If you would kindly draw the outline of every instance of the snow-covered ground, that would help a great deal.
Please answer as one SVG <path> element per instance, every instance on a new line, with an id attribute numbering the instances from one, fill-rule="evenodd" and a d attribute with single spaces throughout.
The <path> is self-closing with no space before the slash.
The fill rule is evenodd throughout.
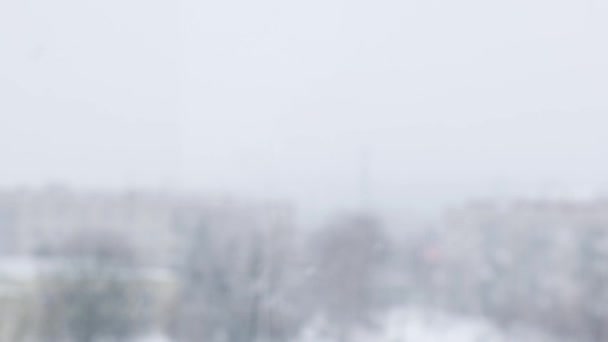
<path id="1" fill-rule="evenodd" d="M 379 317 L 381 322 L 374 331 L 361 329 L 353 332 L 348 338 L 348 342 L 558 342 L 547 335 L 528 329 L 513 329 L 508 332 L 502 331 L 484 319 L 454 315 L 422 309 L 398 309 Z M 319 317 L 302 330 L 298 337 L 294 338 L 289 342 L 338 342 L 336 338 L 332 336 L 332 329 L 326 321 Z M 161 332 L 156 332 L 141 336 L 132 340 L 132 342 L 173 342 Z"/>
<path id="2" fill-rule="evenodd" d="M 166 335 L 160 332 L 155 332 L 147 334 L 146 334 L 136 338 L 131 342 L 172 342 Z"/>
<path id="3" fill-rule="evenodd" d="M 349 341 L 356 342 L 505 342 L 509 341 L 528 342 L 545 342 L 554 341 L 551 337 L 529 330 L 522 329 L 504 332 L 483 319 L 471 317 L 458 316 L 418 309 L 401 309 L 394 310 L 382 317 L 381 322 L 375 330 L 358 330 L 352 332 Z M 319 318 L 310 323 L 293 342 L 336 342 L 327 323 L 323 319 Z"/>

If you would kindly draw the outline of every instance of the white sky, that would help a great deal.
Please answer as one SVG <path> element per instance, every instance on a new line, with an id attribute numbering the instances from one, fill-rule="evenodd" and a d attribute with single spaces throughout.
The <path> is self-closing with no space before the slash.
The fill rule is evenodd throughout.
<path id="1" fill-rule="evenodd" d="M 252 196 L 293 198 L 314 208 L 354 206 L 359 196 L 359 154 L 364 148 L 371 156 L 373 198 L 380 205 L 401 208 L 490 193 L 513 193 L 554 186 L 603 188 L 608 178 L 608 133 L 608 5 L 598 0 L 409 0 L 206 1 L 184 0 L 5 0 L 0 2 L 0 185 L 35 184 L 60 181 L 79 186 L 110 187 L 139 186 L 226 191 Z"/>

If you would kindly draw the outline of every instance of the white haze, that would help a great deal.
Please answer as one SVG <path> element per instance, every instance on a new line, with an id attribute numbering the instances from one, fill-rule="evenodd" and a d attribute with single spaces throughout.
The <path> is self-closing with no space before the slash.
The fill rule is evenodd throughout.
<path id="1" fill-rule="evenodd" d="M 512 0 L 508 1 L 394 0 L 222 1 L 162 0 L 8 0 L 0 2 L 0 182 L 6 186 L 59 182 L 84 187 L 141 187 L 233 192 L 255 197 L 292 198 L 314 210 L 356 205 L 359 200 L 361 153 L 369 155 L 371 197 L 376 205 L 391 209 L 432 207 L 453 199 L 482 195 L 545 191 L 566 188 L 603 190 L 608 178 L 608 163 L 605 156 L 608 103 L 608 6 L 599 0 Z"/>

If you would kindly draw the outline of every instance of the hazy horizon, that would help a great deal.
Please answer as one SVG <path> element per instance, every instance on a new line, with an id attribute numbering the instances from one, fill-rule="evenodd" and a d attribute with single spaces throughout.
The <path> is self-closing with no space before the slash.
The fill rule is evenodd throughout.
<path id="1" fill-rule="evenodd" d="M 469 197 L 573 189 L 606 190 L 608 165 L 605 161 L 608 63 L 606 5 L 595 1 L 516 0 L 506 3 L 431 1 L 332 1 L 284 2 L 275 0 L 211 2 L 181 1 L 36 1 L 7 1 L 0 4 L 0 75 L 0 186 L 60 182 L 80 187 L 144 187 L 224 191 L 245 196 L 290 198 L 312 210 L 356 206 L 360 199 L 360 151 L 369 151 L 372 201 L 382 208 L 426 208 Z"/>

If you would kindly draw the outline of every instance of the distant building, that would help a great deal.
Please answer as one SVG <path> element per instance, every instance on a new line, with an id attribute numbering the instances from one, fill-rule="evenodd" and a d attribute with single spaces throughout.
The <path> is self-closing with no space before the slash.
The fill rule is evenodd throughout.
<path id="1" fill-rule="evenodd" d="M 585 244 L 591 233 L 603 232 L 601 236 L 608 237 L 608 200 L 602 199 L 585 200 L 571 199 L 527 199 L 507 201 L 478 201 L 450 211 L 442 218 L 438 248 L 443 258 L 441 266 L 449 278 L 445 285 L 457 293 L 451 298 L 457 298 L 464 303 L 479 301 L 480 310 L 494 310 L 515 305 L 517 299 L 526 298 L 530 308 L 536 300 L 536 309 L 548 312 L 566 312 L 580 304 L 582 267 L 590 262 L 585 254 L 589 248 Z M 510 313 L 516 316 L 530 313 Z M 528 294 L 544 294 L 535 296 Z"/>
<path id="2" fill-rule="evenodd" d="M 51 252 L 76 235 L 90 231 L 103 231 L 125 239 L 132 245 L 141 261 L 154 266 L 170 264 L 179 252 L 184 228 L 204 222 L 215 223 L 218 229 L 229 229 L 231 223 L 239 229 L 285 230 L 293 224 L 293 209 L 288 203 L 252 203 L 220 198 L 216 199 L 156 192 L 106 192 L 98 191 L 78 192 L 60 187 L 51 187 L 42 189 L 21 189 L 0 191 L 0 255 L 33 255 Z"/>

